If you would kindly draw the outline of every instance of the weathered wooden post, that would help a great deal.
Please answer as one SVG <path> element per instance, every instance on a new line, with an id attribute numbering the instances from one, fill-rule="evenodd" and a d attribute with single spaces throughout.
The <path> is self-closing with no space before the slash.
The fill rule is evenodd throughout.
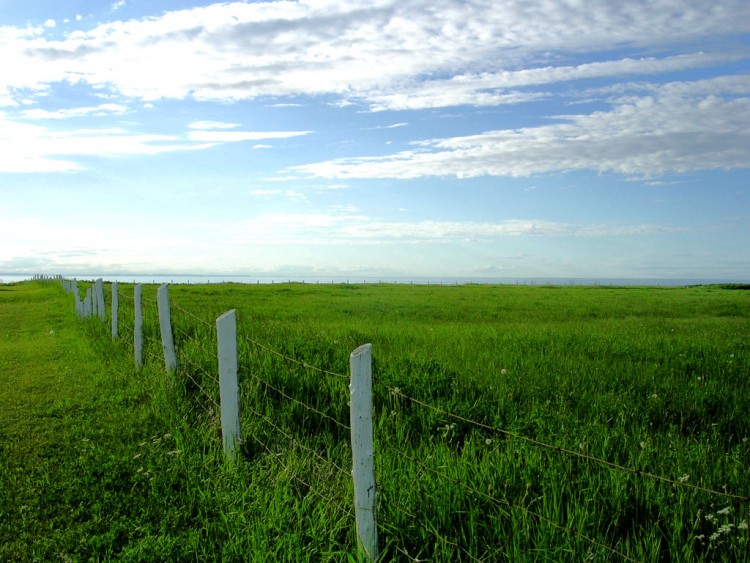
<path id="1" fill-rule="evenodd" d="M 111 300 L 111 334 L 113 339 L 117 339 L 119 334 L 118 331 L 119 298 L 118 293 L 118 282 L 114 281 L 111 285 L 111 291 L 112 295 Z"/>
<path id="2" fill-rule="evenodd" d="M 165 365 L 166 371 L 172 371 L 176 368 L 177 364 L 176 354 L 174 344 L 171 323 L 168 288 L 167 284 L 162 284 L 157 291 L 157 302 L 161 334 Z"/>
<path id="3" fill-rule="evenodd" d="M 135 313 L 134 322 L 134 353 L 136 366 L 139 368 L 143 366 L 143 332 L 142 328 L 143 324 L 142 307 L 142 287 L 139 283 L 134 286 L 134 309 Z"/>
<path id="4" fill-rule="evenodd" d="M 378 553 L 378 544 L 375 509 L 376 494 L 374 472 L 372 399 L 371 344 L 364 344 L 351 353 L 350 360 L 351 381 L 350 386 L 350 418 L 353 464 L 354 501 L 358 547 L 369 561 L 376 561 Z"/>
<path id="5" fill-rule="evenodd" d="M 89 290 L 91 293 L 91 308 L 89 312 L 89 316 L 98 316 L 98 295 L 94 283 Z"/>
<path id="6" fill-rule="evenodd" d="M 74 278 L 72 282 L 72 288 L 74 296 L 75 308 L 76 312 L 79 317 L 83 317 L 83 306 L 77 284 L 77 280 Z"/>
<path id="7" fill-rule="evenodd" d="M 91 316 L 93 311 L 92 296 L 92 289 L 90 286 L 87 290 L 86 295 L 84 302 L 84 317 L 87 318 Z"/>
<path id="8" fill-rule="evenodd" d="M 236 461 L 238 453 L 238 445 L 241 440 L 239 390 L 237 368 L 237 345 L 236 314 L 235 310 L 231 310 L 218 318 L 216 322 L 218 346 L 218 358 L 220 393 L 221 421 L 224 451 L 228 460 Z"/>
<path id="9" fill-rule="evenodd" d="M 103 286 L 103 282 L 102 278 L 98 278 L 95 283 L 95 288 L 96 298 L 98 303 L 97 312 L 99 317 L 102 322 L 106 322 L 106 312 L 104 294 Z"/>

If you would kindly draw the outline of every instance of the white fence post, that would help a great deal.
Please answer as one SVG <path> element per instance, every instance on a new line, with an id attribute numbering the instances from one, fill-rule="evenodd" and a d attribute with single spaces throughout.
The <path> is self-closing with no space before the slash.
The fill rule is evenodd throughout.
<path id="1" fill-rule="evenodd" d="M 135 313 L 134 322 L 134 351 L 136 366 L 139 368 L 143 366 L 143 332 L 142 328 L 143 324 L 142 307 L 142 288 L 141 284 L 136 284 L 134 287 L 134 309 Z"/>
<path id="2" fill-rule="evenodd" d="M 106 312 L 104 295 L 103 284 L 103 280 L 100 278 L 95 281 L 95 291 L 98 304 L 97 312 L 99 317 L 102 322 L 106 321 Z"/>
<path id="3" fill-rule="evenodd" d="M 218 318 L 216 322 L 218 346 L 218 359 L 220 390 L 221 421 L 224 451 L 227 458 L 233 461 L 237 459 L 237 446 L 241 440 L 239 390 L 237 368 L 237 346 L 236 313 L 233 309 Z"/>
<path id="4" fill-rule="evenodd" d="M 98 294 L 95 285 L 92 285 L 89 290 L 91 297 L 91 308 L 89 312 L 88 316 L 98 316 Z"/>
<path id="5" fill-rule="evenodd" d="M 78 316 L 81 317 L 83 316 L 83 306 L 80 297 L 80 295 L 76 279 L 73 279 L 72 284 L 72 290 L 74 295 L 75 309 Z"/>
<path id="6" fill-rule="evenodd" d="M 87 290 L 86 295 L 84 302 L 84 317 L 87 318 L 91 316 L 93 308 L 92 299 L 92 289 L 90 286 Z"/>
<path id="7" fill-rule="evenodd" d="M 168 287 L 166 283 L 159 287 L 157 294 L 157 302 L 162 342 L 166 371 L 172 371 L 176 368 L 177 364 L 176 356 L 171 325 Z"/>
<path id="8" fill-rule="evenodd" d="M 376 523 L 375 504 L 376 494 L 374 472 L 372 401 L 371 344 L 364 344 L 351 353 L 350 360 L 351 381 L 350 386 L 350 417 L 353 466 L 354 499 L 358 547 L 369 561 L 376 561 L 378 553 L 378 543 Z"/>
<path id="9" fill-rule="evenodd" d="M 117 339 L 119 335 L 118 326 L 119 305 L 118 286 L 118 282 L 114 281 L 111 285 L 111 291 L 112 295 L 111 300 L 111 334 L 113 339 Z"/>

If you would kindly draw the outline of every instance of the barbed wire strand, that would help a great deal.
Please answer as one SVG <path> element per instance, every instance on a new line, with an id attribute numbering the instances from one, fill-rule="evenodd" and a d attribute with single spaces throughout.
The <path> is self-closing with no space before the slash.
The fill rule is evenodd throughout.
<path id="1" fill-rule="evenodd" d="M 222 411 L 221 410 L 220 404 L 208 394 L 204 388 L 195 380 L 189 372 L 183 371 L 184 375 L 200 390 L 204 397 L 210 401 L 215 407 L 218 412 Z M 204 405 L 204 409 L 211 414 L 211 410 Z"/>
<path id="2" fill-rule="evenodd" d="M 249 337 L 244 337 L 244 340 L 262 349 L 287 361 L 305 368 L 325 374 L 349 380 L 349 376 L 335 372 L 329 371 L 298 360 L 275 350 Z"/>
<path id="3" fill-rule="evenodd" d="M 538 447 L 562 453 L 606 466 L 610 468 L 670 484 L 674 486 L 682 487 L 709 494 L 739 500 L 745 502 L 750 502 L 750 497 L 719 491 L 685 482 L 672 479 L 637 469 L 627 467 L 610 461 L 556 445 L 548 444 L 535 439 L 524 436 L 514 432 L 484 424 L 450 412 L 405 394 L 398 388 L 385 387 L 394 395 L 403 397 L 411 402 L 431 410 L 437 413 L 488 431 L 494 432 L 517 439 Z"/>
<path id="4" fill-rule="evenodd" d="M 178 372 L 187 377 L 212 404 L 220 411 L 220 405 L 191 374 L 189 370 L 183 369 Z M 149 347 L 145 354 L 158 364 L 163 363 L 163 357 L 160 357 L 155 348 L 158 346 L 160 347 L 161 343 L 150 337 L 144 335 L 144 340 L 151 342 L 154 346 Z M 199 369 L 204 369 L 191 361 L 186 362 L 186 363 Z M 204 370 L 205 373 L 211 377 L 209 373 Z M 180 364 L 178 362 L 178 370 Z"/>
<path id="5" fill-rule="evenodd" d="M 215 324 L 209 323 L 211 322 L 206 321 L 195 314 L 182 307 L 175 303 L 171 303 L 171 306 L 175 309 L 193 318 L 199 322 L 207 326 L 215 331 Z"/>
<path id="6" fill-rule="evenodd" d="M 195 337 L 190 335 L 177 326 L 176 325 L 172 325 L 174 333 L 180 336 L 187 342 L 192 342 L 197 344 L 198 349 L 205 353 L 210 357 L 217 357 L 217 353 L 216 349 L 209 349 L 210 343 L 202 344 L 201 342 L 202 338 Z"/>
<path id="7" fill-rule="evenodd" d="M 251 407 L 245 407 L 247 411 L 256 416 L 263 419 L 268 424 L 292 442 L 297 445 L 302 449 L 310 453 L 325 463 L 333 466 L 340 472 L 348 477 L 351 477 L 350 472 L 342 468 L 336 463 L 323 457 L 321 454 L 303 444 L 293 436 L 281 428 L 263 414 L 257 412 Z"/>
<path id="8" fill-rule="evenodd" d="M 337 425 L 351 432 L 351 427 L 334 418 L 330 415 L 289 395 L 280 389 L 261 378 L 257 375 L 251 372 L 248 375 L 281 395 L 285 398 L 331 421 Z"/>
<path id="9" fill-rule="evenodd" d="M 185 355 L 180 358 L 180 362 L 184 365 L 188 365 L 194 368 L 194 370 L 199 372 L 209 379 L 209 380 L 218 385 L 220 384 L 220 380 L 217 374 L 212 373 L 189 357 Z"/>
<path id="10" fill-rule="evenodd" d="M 398 551 L 404 555 L 409 558 L 410 561 L 417 563 L 418 563 L 423 560 L 421 560 L 412 556 L 406 551 L 400 547 L 394 544 L 394 548 Z"/>
<path id="11" fill-rule="evenodd" d="M 499 499 L 487 493 L 480 491 L 458 479 L 449 476 L 425 464 L 421 461 L 405 453 L 399 448 L 394 448 L 400 455 L 442 478 L 462 487 L 472 493 L 480 496 L 499 506 L 503 506 L 512 509 L 517 509 L 535 517 L 562 532 L 569 533 L 598 547 L 602 548 L 619 557 L 627 561 L 638 563 L 638 560 L 633 559 L 621 552 L 573 529 L 569 529 L 562 526 L 533 510 L 519 505 L 516 505 L 506 500 Z"/>
<path id="12" fill-rule="evenodd" d="M 327 501 L 326 507 L 329 503 L 340 511 L 351 518 L 354 518 L 354 515 L 350 509 L 346 509 L 331 498 L 324 495 L 303 480 L 297 476 L 296 472 L 290 471 L 288 466 L 283 466 L 289 473 L 291 477 L 306 487 L 311 492 L 317 495 Z M 250 431 L 249 433 L 251 437 L 264 447 L 268 454 L 272 456 L 276 455 L 264 441 L 258 438 L 254 432 Z"/>

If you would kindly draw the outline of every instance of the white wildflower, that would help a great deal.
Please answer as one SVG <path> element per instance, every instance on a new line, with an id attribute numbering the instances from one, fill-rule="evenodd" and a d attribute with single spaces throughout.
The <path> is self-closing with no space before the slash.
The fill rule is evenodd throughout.
<path id="1" fill-rule="evenodd" d="M 723 509 L 717 511 L 717 514 L 723 515 L 727 515 L 729 514 L 731 510 L 731 506 L 728 506 Z"/>

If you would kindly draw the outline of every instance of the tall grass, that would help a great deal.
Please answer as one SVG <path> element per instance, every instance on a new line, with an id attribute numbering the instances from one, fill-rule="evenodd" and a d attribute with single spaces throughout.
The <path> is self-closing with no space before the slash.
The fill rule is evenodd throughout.
<path id="1" fill-rule="evenodd" d="M 347 370 L 349 352 L 364 342 L 373 342 L 375 440 L 380 546 L 383 560 L 477 561 L 560 560 L 714 561 L 748 559 L 749 502 L 644 477 L 645 472 L 706 489 L 750 497 L 750 419 L 750 293 L 718 288 L 581 288 L 478 286 L 309 285 L 311 284 L 171 286 L 172 316 L 179 367 L 171 377 L 163 374 L 153 285 L 145 288 L 146 367 L 133 378 L 149 388 L 165 432 L 142 446 L 147 481 L 138 481 L 137 490 L 166 519 L 162 528 L 117 544 L 123 557 L 325 560 L 355 558 L 349 442 Z M 243 445 L 240 465 L 224 465 L 221 452 L 214 320 L 229 308 L 238 309 Z M 92 321 L 88 334 L 102 343 L 102 357 L 133 355 L 126 338 L 113 346 L 100 322 Z M 590 458 L 599 458 L 641 473 L 604 466 Z M 124 327 L 131 304 L 122 298 Z M 554 446 L 545 449 L 513 434 Z M 575 457 L 554 447 L 585 454 Z"/>

